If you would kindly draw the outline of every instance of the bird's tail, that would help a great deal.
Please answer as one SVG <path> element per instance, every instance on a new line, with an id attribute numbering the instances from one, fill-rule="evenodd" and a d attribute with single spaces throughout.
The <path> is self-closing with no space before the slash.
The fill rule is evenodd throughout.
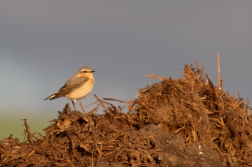
<path id="1" fill-rule="evenodd" d="M 55 93 L 51 95 L 44 99 L 45 100 L 49 99 L 50 100 L 54 99 L 54 98 L 58 92 L 56 93 Z"/>

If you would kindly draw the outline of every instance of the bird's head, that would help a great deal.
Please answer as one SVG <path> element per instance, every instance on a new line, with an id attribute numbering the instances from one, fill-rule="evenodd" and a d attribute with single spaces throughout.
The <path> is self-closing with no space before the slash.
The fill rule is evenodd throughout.
<path id="1" fill-rule="evenodd" d="M 89 77 L 90 75 L 90 77 L 94 75 L 91 73 L 96 72 L 89 67 L 87 66 L 83 66 L 85 67 L 81 67 L 78 72 L 81 76 L 82 75 Z"/>

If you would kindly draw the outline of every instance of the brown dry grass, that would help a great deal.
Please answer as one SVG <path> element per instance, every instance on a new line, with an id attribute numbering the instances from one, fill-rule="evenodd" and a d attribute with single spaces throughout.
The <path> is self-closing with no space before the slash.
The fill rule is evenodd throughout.
<path id="1" fill-rule="evenodd" d="M 203 75 L 203 66 L 201 69 L 186 65 L 184 66 L 184 78 L 180 79 L 165 78 L 152 75 L 148 76 L 162 80 L 160 82 L 139 90 L 138 97 L 134 100 L 127 103 L 128 107 L 128 113 L 122 113 L 123 107 L 119 106 L 117 107 L 107 101 L 111 101 L 115 100 L 106 98 L 102 100 L 96 96 L 99 105 L 88 113 L 75 112 L 71 110 L 68 104 L 50 126 L 45 129 L 46 136 L 35 137 L 30 131 L 26 121 L 27 141 L 22 143 L 15 139 L 11 136 L 0 141 L 0 166 L 168 166 L 195 166 L 201 164 L 201 166 L 252 166 L 252 126 L 251 121 L 252 117 L 248 114 L 251 110 L 248 103 L 244 103 L 242 98 L 237 98 L 232 96 L 215 86 L 207 75 Z M 98 106 L 102 107 L 106 114 L 98 115 L 94 113 L 98 108 Z"/>

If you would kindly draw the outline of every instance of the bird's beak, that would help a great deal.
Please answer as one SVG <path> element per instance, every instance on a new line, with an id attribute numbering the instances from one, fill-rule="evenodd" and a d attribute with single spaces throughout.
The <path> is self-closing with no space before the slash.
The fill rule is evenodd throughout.
<path id="1" fill-rule="evenodd" d="M 96 71 L 92 70 L 91 73 L 92 71 L 92 73 Z"/>

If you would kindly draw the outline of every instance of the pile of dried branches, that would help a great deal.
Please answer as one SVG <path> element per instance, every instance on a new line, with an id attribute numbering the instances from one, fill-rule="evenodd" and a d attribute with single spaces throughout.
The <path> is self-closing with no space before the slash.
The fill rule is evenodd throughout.
<path id="1" fill-rule="evenodd" d="M 66 105 L 62 112 L 59 112 L 59 117 L 53 121 L 54 123 L 45 129 L 47 135 L 41 139 L 31 136 L 27 136 L 28 139 L 33 138 L 37 140 L 34 142 L 20 143 L 18 140 L 11 137 L 5 139 L 0 142 L 1 153 L 0 166 L 13 166 L 22 164 L 24 166 L 34 165 L 39 166 L 107 166 L 105 164 L 116 166 L 124 165 L 145 166 L 155 164 L 154 157 L 155 152 L 161 151 L 158 149 L 154 149 L 155 145 L 155 141 L 150 135 L 146 135 L 140 132 L 135 130 L 134 123 L 139 124 L 134 121 L 134 118 L 127 114 L 121 113 L 120 109 L 109 103 L 104 102 L 97 97 L 97 98 L 101 105 L 105 108 L 107 113 L 103 115 L 97 115 L 93 113 L 97 108 L 87 114 L 79 112 L 71 111 L 69 104 Z"/>
<path id="2" fill-rule="evenodd" d="M 239 165 L 248 166 L 252 166 L 252 128 L 249 103 L 244 104 L 240 97 L 236 98 L 214 86 L 208 76 L 203 76 L 203 69 L 194 68 L 185 64 L 184 73 L 185 77 L 182 79 L 173 79 L 154 76 L 149 76 L 163 80 L 160 82 L 139 90 L 139 95 L 136 99 L 128 103 L 128 113 L 122 113 L 123 107 L 117 107 L 112 104 L 105 101 L 114 99 L 100 99 L 96 96 L 98 106 L 88 113 L 84 113 L 73 111 L 72 112 L 68 104 L 50 126 L 45 129 L 46 136 L 35 137 L 35 135 L 30 133 L 30 129 L 25 119 L 25 123 L 27 134 L 27 141 L 22 143 L 15 139 L 11 136 L 0 141 L 0 166 L 112 166 L 151 166 L 164 165 L 165 157 L 165 151 L 169 151 L 171 146 L 165 149 L 165 144 L 169 143 L 167 134 L 178 134 L 183 137 L 185 145 L 189 147 L 195 143 L 200 143 L 205 147 L 209 147 L 218 151 L 222 157 L 224 164 L 230 166 L 235 166 Z M 157 137 L 158 130 L 147 131 L 149 125 L 156 125 L 162 132 Z M 94 114 L 100 105 L 106 114 L 100 115 Z M 177 166 L 181 158 L 177 158 L 177 162 L 171 160 L 167 165 L 172 166 Z M 186 166 L 193 166 L 194 162 L 182 163 Z M 187 160 L 192 155 L 183 155 Z M 171 157 L 172 151 L 168 157 Z M 176 154 L 179 155 L 178 150 Z"/>
<path id="3" fill-rule="evenodd" d="M 206 74 L 204 79 L 203 68 L 199 70 L 198 65 L 196 69 L 191 66 L 185 65 L 184 70 L 184 79 L 172 79 L 149 75 L 150 77 L 159 79 L 163 81 L 160 82 L 139 90 L 138 98 L 133 103 L 133 108 L 138 114 L 143 123 L 154 123 L 156 124 L 165 131 L 172 132 L 183 136 L 187 145 L 189 145 L 194 141 L 200 141 L 208 145 L 217 150 L 222 155 L 224 160 L 231 166 L 238 164 L 245 164 L 252 167 L 252 118 L 250 114 L 249 99 L 246 104 L 245 104 L 240 97 L 237 98 L 230 96 L 228 92 L 225 92 L 214 86 L 212 82 Z"/>

